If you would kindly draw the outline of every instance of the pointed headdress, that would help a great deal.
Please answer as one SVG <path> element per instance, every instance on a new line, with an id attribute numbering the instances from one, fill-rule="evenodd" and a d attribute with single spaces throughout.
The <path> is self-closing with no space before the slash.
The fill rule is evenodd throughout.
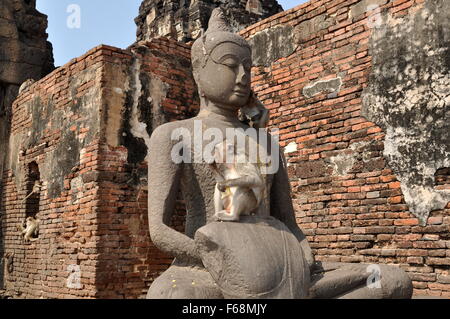
<path id="1" fill-rule="evenodd" d="M 201 37 L 195 41 L 192 47 L 191 53 L 193 69 L 194 69 L 194 74 L 198 68 L 204 66 L 213 50 L 220 44 L 228 42 L 234 43 L 242 47 L 246 47 L 251 50 L 250 46 L 244 38 L 233 32 L 221 8 L 220 7 L 213 10 L 210 18 L 207 31 L 202 33 Z"/>

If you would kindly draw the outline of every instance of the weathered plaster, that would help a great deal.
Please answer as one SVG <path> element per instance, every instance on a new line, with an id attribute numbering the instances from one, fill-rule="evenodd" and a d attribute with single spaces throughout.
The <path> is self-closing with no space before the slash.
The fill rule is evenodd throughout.
<path id="1" fill-rule="evenodd" d="M 139 53 L 141 49 L 143 54 L 148 50 L 144 47 L 139 47 L 133 53 L 133 62 L 129 68 L 125 88 L 127 96 L 125 120 L 122 129 L 122 144 L 128 148 L 128 162 L 137 164 L 146 159 L 150 137 L 154 128 L 168 121 L 162 109 L 162 101 L 166 98 L 169 88 L 168 84 L 164 83 L 161 79 L 154 75 L 149 73 L 142 69 L 142 62 Z"/>
<path id="2" fill-rule="evenodd" d="M 287 154 L 295 152 L 298 150 L 298 146 L 296 142 L 292 142 L 288 144 L 284 149 L 284 153 Z"/>
<path id="3" fill-rule="evenodd" d="M 108 78 L 108 89 L 103 89 L 104 99 L 106 105 L 105 134 L 108 145 L 115 147 L 120 146 L 120 136 L 119 132 L 122 126 L 122 120 L 126 99 L 125 91 L 127 88 L 128 80 L 125 66 L 107 63 L 104 67 Z"/>
<path id="4" fill-rule="evenodd" d="M 77 76 L 70 79 L 68 91 L 72 102 L 64 109 L 56 108 L 56 103 L 53 96 L 43 99 L 39 94 L 35 94 L 32 99 L 24 104 L 26 111 L 31 117 L 31 128 L 11 134 L 9 141 L 9 157 L 8 166 L 13 172 L 16 185 L 19 189 L 24 180 L 26 167 L 20 164 L 20 154 L 36 147 L 48 148 L 45 157 L 44 164 L 39 167 L 42 181 L 47 184 L 48 197 L 53 198 L 59 196 L 64 186 L 64 178 L 68 175 L 79 165 L 80 153 L 85 146 L 89 145 L 99 130 L 100 120 L 98 113 L 101 97 L 99 84 L 93 86 L 80 96 L 78 90 L 82 84 L 92 81 L 98 83 L 101 76 L 99 69 L 90 68 L 80 72 Z M 59 132 L 60 142 L 53 147 L 41 142 L 49 132 Z M 83 128 L 89 128 L 85 135 L 77 133 Z"/>
<path id="5" fill-rule="evenodd" d="M 168 91 L 168 85 L 157 77 L 141 73 L 141 63 L 139 59 L 135 59 L 132 68 L 132 73 L 133 77 L 132 81 L 134 85 L 133 92 L 133 100 L 130 120 L 131 134 L 136 138 L 143 139 L 146 146 L 149 147 L 150 137 L 153 129 L 165 122 L 165 120 L 161 110 L 162 110 L 161 103 L 166 96 Z M 142 113 L 142 106 L 140 104 L 143 97 L 146 105 L 151 110 L 145 110 L 150 112 L 152 118 L 142 118 L 146 115 Z M 142 77 L 146 77 L 146 84 L 144 88 Z M 147 94 L 142 91 L 144 90 L 148 90 Z M 147 158 L 147 152 L 145 156 Z"/>
<path id="6" fill-rule="evenodd" d="M 342 85 L 342 81 L 340 77 L 336 78 L 334 78 L 326 80 L 320 80 L 313 83 L 304 87 L 303 90 L 303 94 L 306 98 L 310 98 L 317 94 L 322 93 L 330 93 L 328 94 L 338 93 L 340 90 Z"/>
<path id="7" fill-rule="evenodd" d="M 315 37 L 318 36 L 320 31 L 325 30 L 326 31 L 331 26 L 336 24 L 336 20 L 335 16 L 326 13 L 321 15 L 313 17 L 312 19 L 306 20 L 297 25 L 294 30 L 294 44 L 298 45 L 311 39 L 311 37 Z"/>
<path id="8" fill-rule="evenodd" d="M 330 157 L 327 161 L 329 165 L 333 168 L 333 174 L 336 175 L 341 175 L 339 176 L 347 175 L 348 173 L 352 168 L 356 162 L 356 159 L 353 153 L 349 154 L 345 153 L 332 157 Z"/>
<path id="9" fill-rule="evenodd" d="M 371 153 L 378 148 L 377 142 L 373 141 L 369 142 L 363 142 L 358 142 L 351 144 L 349 148 L 342 153 L 325 159 L 325 161 L 331 169 L 332 167 L 333 173 L 331 174 L 336 175 L 343 176 L 353 172 L 355 170 L 359 170 L 363 171 L 382 167 L 377 167 L 378 160 L 372 158 Z"/>
<path id="10" fill-rule="evenodd" d="M 254 66 L 267 66 L 281 58 L 291 55 L 296 49 L 293 38 L 294 38 L 293 27 L 289 25 L 283 25 L 268 29 L 255 33 L 248 41 L 252 48 L 252 57 Z"/>
<path id="11" fill-rule="evenodd" d="M 373 67 L 368 86 L 364 91 L 362 113 L 364 117 L 382 127 L 386 134 L 385 141 L 384 156 L 400 181 L 405 200 L 410 210 L 419 220 L 421 225 L 426 225 L 429 213 L 434 210 L 443 209 L 450 200 L 450 191 L 435 189 L 434 174 L 439 168 L 450 167 L 450 87 L 449 69 L 450 61 L 450 21 L 447 16 L 450 11 L 450 2 L 446 0 L 425 1 L 425 6 L 413 15 L 398 19 L 384 15 L 381 26 L 374 29 L 370 42 L 370 48 L 373 59 Z"/>
<path id="12" fill-rule="evenodd" d="M 389 1 L 387 0 L 363 0 L 350 7 L 349 15 L 350 13 L 350 18 L 355 18 L 363 14 L 376 8 L 377 7 L 384 5 Z"/>

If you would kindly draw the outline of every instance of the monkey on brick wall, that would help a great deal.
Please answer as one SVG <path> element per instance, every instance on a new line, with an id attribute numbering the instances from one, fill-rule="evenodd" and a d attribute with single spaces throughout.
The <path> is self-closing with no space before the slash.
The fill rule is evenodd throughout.
<path id="1" fill-rule="evenodd" d="M 20 224 L 20 229 L 21 229 L 20 233 L 23 237 L 25 242 L 32 242 L 38 240 L 37 235 L 38 237 L 39 227 L 39 220 L 34 218 L 30 216 L 25 219 L 25 226 L 24 228 L 22 224 Z"/>

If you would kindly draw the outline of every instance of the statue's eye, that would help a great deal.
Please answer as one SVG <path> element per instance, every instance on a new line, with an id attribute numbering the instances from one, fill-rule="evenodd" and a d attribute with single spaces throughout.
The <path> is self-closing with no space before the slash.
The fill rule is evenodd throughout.
<path id="1" fill-rule="evenodd" d="M 221 59 L 220 63 L 229 67 L 232 68 L 238 67 L 239 63 L 237 59 L 233 57 L 227 56 L 229 57 L 223 57 L 225 58 Z"/>

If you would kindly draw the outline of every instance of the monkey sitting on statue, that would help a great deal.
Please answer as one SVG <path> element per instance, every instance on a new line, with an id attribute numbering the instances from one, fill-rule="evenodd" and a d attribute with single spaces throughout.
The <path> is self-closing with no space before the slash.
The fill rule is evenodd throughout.
<path id="1" fill-rule="evenodd" d="M 24 223 L 26 227 L 24 228 L 22 224 L 20 226 L 21 231 L 20 233 L 23 237 L 25 242 L 32 242 L 38 240 L 38 238 L 34 238 L 38 236 L 39 228 L 39 220 L 34 218 L 30 216 L 25 219 Z"/>
<path id="2" fill-rule="evenodd" d="M 265 184 L 257 164 L 247 163 L 244 152 L 236 152 L 235 145 L 225 141 L 215 145 L 214 154 L 214 160 L 211 166 L 215 174 L 217 182 L 214 195 L 215 212 L 215 217 L 220 221 L 239 221 L 240 215 L 251 215 L 259 206 L 263 197 Z M 227 159 L 233 158 L 232 163 L 227 163 Z"/>

